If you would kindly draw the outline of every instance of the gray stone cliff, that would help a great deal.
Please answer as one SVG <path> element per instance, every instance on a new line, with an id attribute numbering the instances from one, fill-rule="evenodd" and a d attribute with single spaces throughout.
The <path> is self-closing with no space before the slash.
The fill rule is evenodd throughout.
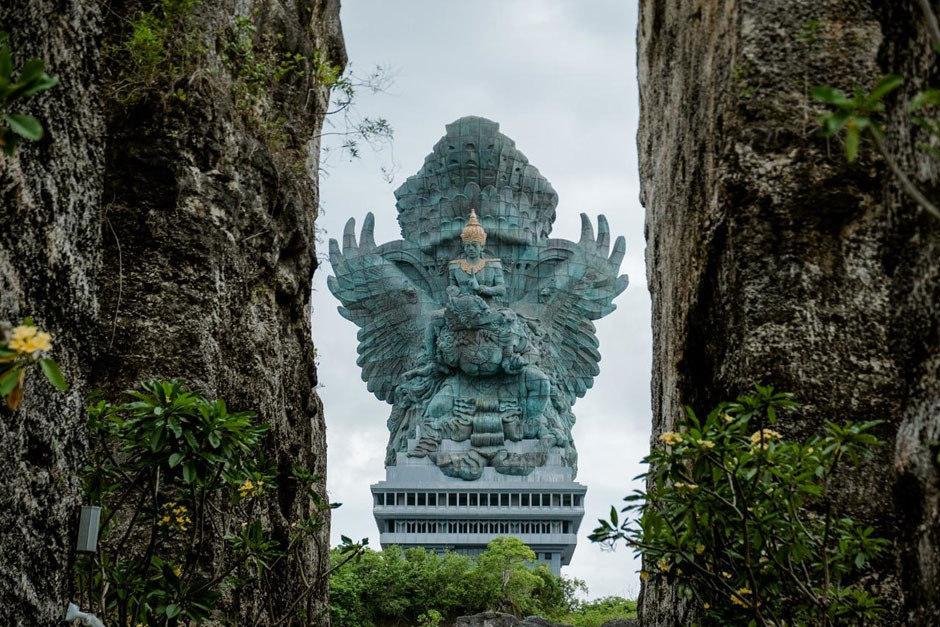
<path id="1" fill-rule="evenodd" d="M 939 164 L 915 148 L 920 140 L 904 113 L 912 95 L 928 84 L 940 85 L 939 57 L 932 53 L 923 15 L 915 2 L 780 0 L 719 1 L 643 0 L 638 35 L 641 119 L 638 137 L 643 203 L 647 213 L 647 270 L 653 305 L 653 436 L 670 429 L 685 404 L 703 412 L 760 381 L 795 393 L 805 408 L 779 428 L 790 436 L 807 436 L 828 420 L 885 420 L 878 435 L 888 443 L 865 468 L 841 477 L 845 508 L 894 542 L 891 552 L 876 564 L 872 585 L 885 598 L 888 611 L 884 624 L 936 625 L 940 620 L 940 468 L 935 461 L 940 433 L 940 223 L 903 197 L 883 162 L 867 150 L 856 165 L 847 165 L 839 141 L 822 139 L 814 133 L 820 108 L 808 93 L 814 85 L 827 84 L 849 91 L 856 85 L 870 86 L 884 73 L 907 76 L 904 86 L 887 100 L 887 145 L 928 196 L 938 198 Z M 688 624 L 690 617 L 670 589 L 645 584 L 641 597 L 641 623 L 650 626 Z"/>
<path id="2" fill-rule="evenodd" d="M 310 283 L 315 267 L 314 228 L 317 206 L 316 162 L 303 164 L 308 151 L 314 156 L 326 106 L 329 90 L 308 73 L 301 83 L 265 92 L 253 102 L 250 119 L 238 99 L 236 71 L 221 59 L 237 14 L 252 14 L 256 43 L 280 33 L 279 45 L 310 55 L 316 49 L 336 64 L 345 64 L 338 0 L 266 0 L 193 3 L 194 31 L 200 39 L 196 64 L 171 87 L 186 98 L 165 98 L 166 84 L 127 103 L 116 87 L 116 70 L 107 63 L 106 47 L 127 20 L 154 6 L 153 2 L 98 2 L 25 0 L 0 4 L 0 25 L 8 31 L 19 64 L 29 56 L 41 56 L 61 84 L 28 104 L 27 111 L 42 119 L 47 134 L 40 142 L 24 144 L 16 158 L 0 158 L 0 320 L 15 323 L 28 314 L 53 334 L 54 353 L 72 386 L 67 394 L 58 394 L 37 375 L 31 377 L 19 410 L 0 409 L 0 452 L 5 466 L 0 488 L 0 598 L 4 624 L 51 625 L 61 618 L 69 599 L 80 490 L 76 474 L 85 460 L 85 397 L 97 387 L 113 393 L 148 377 L 179 377 L 240 409 L 254 409 L 272 429 L 270 456 L 285 473 L 297 462 L 325 474 L 325 434 L 310 327 Z M 284 608 L 306 588 L 302 574 L 321 572 L 328 563 L 328 526 L 298 559 L 272 575 L 268 598 L 240 600 L 242 612 L 258 602 Z M 310 503 L 285 485 L 267 516 L 280 538 L 288 535 L 287 521 L 309 511 Z M 327 588 L 323 578 L 305 609 L 311 624 L 325 624 Z M 251 121 L 270 120 L 275 129 Z"/>

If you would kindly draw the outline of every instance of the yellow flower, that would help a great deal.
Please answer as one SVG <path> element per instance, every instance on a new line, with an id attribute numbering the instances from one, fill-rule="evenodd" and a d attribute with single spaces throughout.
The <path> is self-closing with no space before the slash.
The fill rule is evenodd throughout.
<path id="1" fill-rule="evenodd" d="M 700 555 L 705 551 L 705 545 L 701 544 L 696 547 L 695 552 Z"/>
<path id="2" fill-rule="evenodd" d="M 751 594 L 751 590 L 746 587 L 742 587 L 737 590 L 735 595 L 730 595 L 730 598 L 733 603 L 742 607 L 747 607 L 750 605 L 748 603 L 740 598 L 749 594 Z"/>
<path id="3" fill-rule="evenodd" d="M 178 566 L 177 566 L 172 569 L 174 574 L 178 577 L 181 575 L 181 568 Z"/>
<path id="4" fill-rule="evenodd" d="M 715 445 L 713 441 L 707 440 L 698 440 L 698 444 L 703 448 L 707 450 L 713 449 Z"/>
<path id="5" fill-rule="evenodd" d="M 721 416 L 725 422 L 729 423 L 733 421 L 734 419 L 732 416 L 726 413 L 722 413 Z"/>
<path id="6" fill-rule="evenodd" d="M 46 351 L 51 350 L 51 334 L 39 331 L 36 327 L 22 325 L 15 328 L 13 332 L 13 336 L 8 346 L 11 349 L 21 353 L 29 353 L 34 355 L 40 351 Z"/>
<path id="7" fill-rule="evenodd" d="M 658 566 L 661 571 L 668 571 L 669 569 L 669 565 L 668 560 L 664 559 L 663 559 L 658 562 Z"/>
<path id="8" fill-rule="evenodd" d="M 672 446 L 680 442 L 681 442 L 682 438 L 681 434 L 675 432 L 666 432 L 660 435 L 659 439 L 667 445 Z"/>
<path id="9" fill-rule="evenodd" d="M 35 336 L 38 332 L 38 328 L 34 326 L 20 325 L 13 329 L 12 334 L 12 340 L 26 340 Z"/>
<path id="10" fill-rule="evenodd" d="M 768 448 L 768 441 L 775 439 L 779 439 L 783 436 L 774 430 L 768 429 L 763 429 L 753 433 L 750 437 L 751 446 L 757 446 L 763 439 L 763 443 L 760 448 L 764 449 Z"/>
<path id="11" fill-rule="evenodd" d="M 704 603 L 703 604 L 703 608 L 706 610 L 710 609 L 710 604 L 706 602 Z"/>
<path id="12" fill-rule="evenodd" d="M 726 579 L 731 579 L 732 577 L 732 575 L 726 571 L 722 571 L 720 575 Z"/>
<path id="13" fill-rule="evenodd" d="M 649 576 L 649 573 L 645 571 L 641 571 L 640 574 L 640 576 L 641 580 L 645 581 L 648 580 Z"/>

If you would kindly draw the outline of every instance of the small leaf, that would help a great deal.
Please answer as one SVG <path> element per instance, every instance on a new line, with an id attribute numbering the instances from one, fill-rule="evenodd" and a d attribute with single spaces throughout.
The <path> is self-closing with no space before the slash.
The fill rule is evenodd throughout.
<path id="1" fill-rule="evenodd" d="M 43 135 L 43 128 L 39 121 L 33 116 L 22 114 L 6 114 L 5 119 L 9 125 L 10 129 L 22 137 L 33 141 L 41 139 Z"/>
<path id="2" fill-rule="evenodd" d="M 887 94 L 896 89 L 904 82 L 902 77 L 895 75 L 887 75 L 882 78 L 875 86 L 865 102 L 872 104 L 884 98 Z"/>
<path id="3" fill-rule="evenodd" d="M 151 436 L 150 440 L 150 444 L 151 452 L 155 452 L 161 449 L 166 440 L 166 436 L 165 431 L 162 427 L 155 429 Z"/>
<path id="4" fill-rule="evenodd" d="M 180 614 L 182 610 L 181 606 L 177 604 L 171 604 L 167 606 L 165 611 L 168 618 L 173 618 Z"/>
<path id="5" fill-rule="evenodd" d="M 0 46 L 0 80 L 5 79 L 9 80 L 11 78 L 13 70 L 12 56 L 10 48 L 5 42 L 5 39 L 1 48 Z"/>
<path id="6" fill-rule="evenodd" d="M 40 360 L 40 365 L 44 374 L 51 384 L 61 391 L 65 391 L 68 389 L 68 385 L 58 364 L 52 359 L 45 358 Z"/>
<path id="7" fill-rule="evenodd" d="M 187 483 L 191 483 L 195 480 L 196 476 L 196 471 L 195 464 L 191 461 L 186 461 L 183 465 L 183 478 Z"/>
<path id="8" fill-rule="evenodd" d="M 184 457 L 184 453 L 176 452 L 170 456 L 168 461 L 171 468 L 176 467 Z"/>
<path id="9" fill-rule="evenodd" d="M 14 367 L 4 373 L 0 378 L 0 396 L 7 396 L 13 389 L 17 383 L 21 369 L 20 367 Z"/>
<path id="10" fill-rule="evenodd" d="M 34 57 L 24 63 L 20 71 L 18 82 L 23 83 L 29 83 L 40 77 L 45 68 L 45 64 L 42 59 Z"/>
<path id="11" fill-rule="evenodd" d="M 838 105 L 847 103 L 849 100 L 842 91 L 828 86 L 819 86 L 812 89 L 812 94 L 815 99 L 828 104 Z"/>
<path id="12" fill-rule="evenodd" d="M 33 95 L 41 91 L 47 90 L 57 85 L 59 81 L 57 77 L 51 77 L 44 74 L 34 81 L 29 87 L 22 91 L 21 96 L 25 98 Z"/>
<path id="13" fill-rule="evenodd" d="M 854 125 L 850 125 L 847 130 L 845 144 L 845 150 L 846 158 L 849 163 L 853 163 L 857 160 L 859 146 L 861 137 L 859 128 Z"/>
<path id="14" fill-rule="evenodd" d="M 931 88 L 917 94 L 912 100 L 909 106 L 909 111 L 914 111 L 926 106 L 940 106 L 940 89 Z"/>

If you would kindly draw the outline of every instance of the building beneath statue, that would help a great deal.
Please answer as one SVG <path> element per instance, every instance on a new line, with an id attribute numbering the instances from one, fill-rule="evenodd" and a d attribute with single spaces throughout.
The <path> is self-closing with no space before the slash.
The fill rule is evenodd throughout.
<path id="1" fill-rule="evenodd" d="M 596 237 L 591 221 L 582 213 L 582 232 L 578 243 L 550 237 L 558 197 L 551 185 L 491 120 L 469 116 L 450 124 L 421 169 L 395 192 L 403 239 L 376 246 L 373 215 L 368 214 L 358 239 L 353 219 L 347 224 L 341 243 L 331 239 L 329 289 L 343 303 L 339 313 L 359 326 L 358 362 L 369 391 L 391 404 L 385 480 L 371 487 L 381 544 L 478 554 L 495 537 L 510 535 L 524 540 L 555 573 L 571 561 L 584 511 L 585 487 L 574 482 L 578 456 L 572 436 L 574 402 L 585 395 L 599 371 L 599 345 L 593 322 L 614 310 L 613 299 L 627 287 L 627 277 L 618 273 L 626 249 L 622 236 L 612 243 L 606 218 L 598 216 Z"/>
<path id="2" fill-rule="evenodd" d="M 510 476 L 497 473 L 494 468 L 486 468 L 480 478 L 472 482 L 446 476 L 427 458 L 416 458 L 400 452 L 396 465 L 387 467 L 386 480 L 372 485 L 373 510 L 382 546 L 421 547 L 441 553 L 448 550 L 472 556 L 480 554 L 490 541 L 501 536 L 513 536 L 519 538 L 536 553 L 538 563 L 546 563 L 554 574 L 559 575 L 561 566 L 570 564 L 577 542 L 577 536 L 584 513 L 585 486 L 573 481 L 574 472 L 559 459 L 552 459 L 526 476 Z M 526 442 L 516 445 L 523 449 Z"/>

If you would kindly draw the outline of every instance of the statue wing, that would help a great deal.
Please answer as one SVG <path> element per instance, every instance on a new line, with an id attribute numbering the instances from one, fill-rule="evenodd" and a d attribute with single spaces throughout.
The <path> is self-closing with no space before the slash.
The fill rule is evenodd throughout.
<path id="1" fill-rule="evenodd" d="M 541 360 L 548 368 L 557 388 L 569 406 L 586 393 L 599 373 L 599 345 L 593 321 L 607 315 L 616 308 L 612 301 L 628 286 L 628 276 L 618 274 L 625 252 L 625 239 L 618 236 L 611 252 L 609 224 L 602 214 L 598 219 L 598 234 L 595 238 L 592 224 L 586 214 L 582 214 L 582 231 L 579 243 L 562 240 L 551 240 L 548 247 L 541 255 L 535 274 L 539 279 L 539 288 L 543 303 L 542 318 L 548 328 L 549 340 L 542 343 L 543 351 L 547 350 L 551 358 Z"/>
<path id="2" fill-rule="evenodd" d="M 342 252 L 335 238 L 329 241 L 330 257 L 334 275 L 327 278 L 329 290 L 343 303 L 338 309 L 340 314 L 360 327 L 357 364 L 362 368 L 362 378 L 367 384 L 367 388 L 381 400 L 394 403 L 395 388 L 400 382 L 402 373 L 414 368 L 422 361 L 423 353 L 424 326 L 437 306 L 424 286 L 414 279 L 415 271 L 406 272 L 401 268 L 402 261 L 386 258 L 374 242 L 374 217 L 370 212 L 366 217 L 358 245 L 355 236 L 355 220 L 350 218 L 344 230 Z"/>

